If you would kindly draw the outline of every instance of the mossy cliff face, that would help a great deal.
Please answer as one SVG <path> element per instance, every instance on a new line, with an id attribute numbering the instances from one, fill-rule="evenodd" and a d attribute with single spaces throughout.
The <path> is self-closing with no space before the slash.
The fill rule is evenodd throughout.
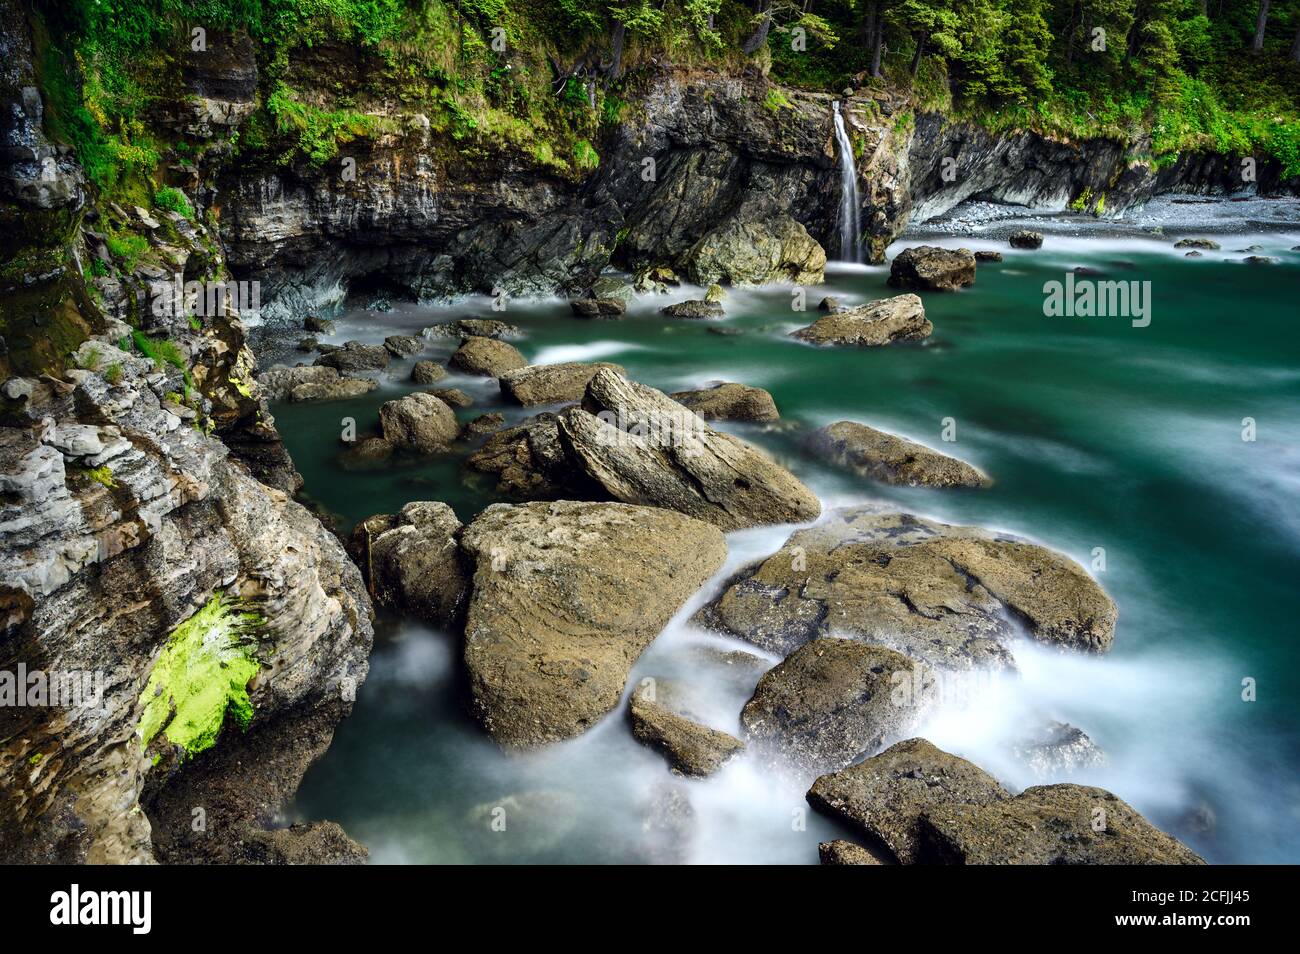
<path id="1" fill-rule="evenodd" d="M 0 138 L 0 219 L 7 234 L 0 271 L 0 663 L 4 672 L 42 673 L 47 681 L 88 677 L 94 692 L 66 697 L 60 705 L 0 706 L 0 858 L 8 862 L 234 861 L 255 844 L 262 858 L 292 857 L 298 834 L 264 835 L 310 763 L 323 751 L 365 677 L 372 634 L 372 609 L 357 571 L 336 539 L 289 495 L 299 483 L 257 386 L 242 324 L 228 297 L 199 316 L 161 307 L 177 280 L 222 281 L 229 277 L 212 218 L 157 182 L 128 181 L 111 197 L 89 184 L 76 155 L 50 144 L 49 90 L 33 64 L 44 37 L 16 0 L 0 0 Z M 239 113 L 203 98 L 182 102 L 186 123 L 218 153 L 229 146 L 229 121 Z M 315 829 L 302 833 L 317 856 L 330 843 L 354 860 L 359 853 L 339 831 L 323 840 Z"/>

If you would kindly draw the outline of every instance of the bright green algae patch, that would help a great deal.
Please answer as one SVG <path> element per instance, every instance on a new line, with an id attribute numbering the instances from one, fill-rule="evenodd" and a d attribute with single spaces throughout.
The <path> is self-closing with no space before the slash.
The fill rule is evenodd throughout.
<path id="1" fill-rule="evenodd" d="M 254 713 L 246 686 L 259 669 L 252 632 L 263 622 L 259 614 L 242 609 L 240 603 L 219 593 L 171 633 L 139 700 L 145 707 L 137 730 L 146 748 L 161 730 L 169 741 L 182 747 L 188 757 L 214 746 L 228 711 L 241 727 L 246 727 Z"/>

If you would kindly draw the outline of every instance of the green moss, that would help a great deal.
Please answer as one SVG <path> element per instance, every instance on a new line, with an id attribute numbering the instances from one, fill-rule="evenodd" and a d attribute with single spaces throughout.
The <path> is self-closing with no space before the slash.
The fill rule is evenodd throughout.
<path id="1" fill-rule="evenodd" d="M 193 209 L 183 192 L 173 187 L 164 187 L 158 191 L 154 198 L 155 204 L 158 208 L 168 211 L 176 212 L 192 220 L 194 216 Z"/>
<path id="2" fill-rule="evenodd" d="M 85 472 L 86 476 L 105 487 L 112 490 L 116 484 L 112 471 L 108 465 L 103 465 L 95 468 L 87 468 Z"/>
<path id="3" fill-rule="evenodd" d="M 174 629 L 154 666 L 139 703 L 144 707 L 137 731 L 145 748 L 160 732 L 190 758 L 214 745 L 228 713 L 243 729 L 250 721 L 254 712 L 246 687 L 259 670 L 254 633 L 264 622 L 258 614 L 245 610 L 240 603 L 218 592 L 207 604 Z"/>
<path id="4" fill-rule="evenodd" d="M 792 109 L 793 105 L 787 97 L 776 87 L 770 87 L 767 92 L 763 103 L 764 108 L 772 112 L 778 112 L 782 109 Z"/>

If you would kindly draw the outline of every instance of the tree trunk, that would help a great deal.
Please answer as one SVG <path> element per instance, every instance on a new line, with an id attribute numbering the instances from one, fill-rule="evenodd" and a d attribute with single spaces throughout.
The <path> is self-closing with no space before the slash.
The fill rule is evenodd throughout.
<path id="1" fill-rule="evenodd" d="M 1080 12 L 1080 5 L 1078 0 L 1072 6 L 1066 28 L 1066 38 L 1067 36 L 1065 63 L 1068 65 L 1072 64 L 1075 44 L 1075 18 Z"/>
<path id="2" fill-rule="evenodd" d="M 625 39 L 626 28 L 624 23 L 616 20 L 611 35 L 612 60 L 608 73 L 608 82 L 616 82 L 621 76 L 621 60 Z"/>
<path id="3" fill-rule="evenodd" d="M 922 59 L 924 51 L 925 38 L 923 36 L 918 38 L 916 47 L 916 51 L 911 65 L 910 74 L 913 79 L 917 76 Z"/>
<path id="4" fill-rule="evenodd" d="M 877 0 L 873 5 L 871 47 L 872 51 L 871 62 L 871 74 L 873 78 L 883 78 L 881 67 L 883 48 L 884 12 L 881 1 Z"/>
<path id="5" fill-rule="evenodd" d="M 1294 40 L 1289 55 L 1291 60 L 1300 64 L 1300 25 L 1298 25 Z"/>
<path id="6" fill-rule="evenodd" d="M 771 0 L 758 0 L 757 7 L 757 12 L 763 16 L 754 34 L 743 44 L 743 52 L 750 56 L 766 44 L 771 22 L 770 10 L 771 6 Z"/>
<path id="7" fill-rule="evenodd" d="M 1256 29 L 1251 47 L 1252 52 L 1258 53 L 1262 51 L 1266 29 L 1270 4 L 1270 0 L 1260 0 L 1259 10 L 1257 16 Z"/>

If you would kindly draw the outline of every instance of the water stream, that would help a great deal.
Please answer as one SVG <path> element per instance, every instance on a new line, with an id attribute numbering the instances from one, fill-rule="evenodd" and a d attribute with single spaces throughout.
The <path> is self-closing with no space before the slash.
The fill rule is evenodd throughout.
<path id="1" fill-rule="evenodd" d="M 833 119 L 841 177 L 840 232 L 841 240 L 840 261 L 860 264 L 863 260 L 861 245 L 860 206 L 855 157 L 852 145 L 846 130 L 839 101 L 834 101 L 833 106 L 834 114 Z"/>
<path id="2" fill-rule="evenodd" d="M 1012 788 L 1066 779 L 1037 777 L 1010 753 L 1010 741 L 1043 716 L 1080 726 L 1107 752 L 1109 763 L 1069 779 L 1110 789 L 1213 862 L 1300 861 L 1300 782 L 1289 768 L 1300 762 L 1300 643 L 1295 639 L 1297 558 L 1300 553 L 1300 341 L 1295 330 L 1300 231 L 1223 238 L 1225 251 L 1188 261 L 1166 241 L 1108 235 L 1052 236 L 1041 252 L 1020 252 L 964 235 L 936 243 L 1000 248 L 1006 261 L 980 266 L 976 286 L 959 294 L 923 296 L 936 330 L 927 345 L 864 350 L 811 348 L 786 337 L 817 315 L 792 312 L 790 289 L 732 290 L 724 321 L 743 335 L 710 335 L 705 322 L 673 321 L 656 314 L 659 305 L 695 296 L 691 288 L 639 302 L 622 322 L 574 320 L 563 301 L 511 302 L 504 317 L 526 330 L 518 346 L 531 361 L 616 360 L 637 380 L 667 391 L 729 379 L 767 388 L 782 411 L 780 427 L 724 426 L 766 448 L 816 490 L 826 506 L 878 500 L 950 522 L 1007 529 L 1063 551 L 1087 567 L 1104 547 L 1106 568 L 1096 574 L 1121 609 L 1113 652 L 1102 658 L 1016 647 L 1019 670 L 934 713 L 919 734 L 983 766 Z M 381 862 L 573 861 L 816 862 L 818 841 L 835 834 L 834 825 L 805 809 L 806 780 L 782 778 L 745 756 L 706 782 L 673 778 L 661 757 L 634 741 L 621 708 L 581 738 L 523 756 L 504 755 L 463 712 L 456 636 L 408 621 L 385 620 L 355 711 L 299 791 L 299 816 L 336 819 Z M 411 389 L 406 361 L 396 362 L 379 390 L 357 401 L 276 406 L 273 412 L 312 496 L 347 523 L 419 499 L 445 499 L 466 521 L 493 498 L 490 487 L 467 479 L 456 456 L 363 473 L 344 471 L 336 460 L 342 418 L 372 423 L 381 403 Z M 958 493 L 881 486 L 835 470 L 799 451 L 800 431 L 846 417 L 907 435 L 969 460 L 996 478 L 988 491 Z M 679 676 L 711 699 L 710 724 L 733 733 L 755 677 L 700 664 L 697 645 L 753 649 L 694 629 L 684 620 L 735 568 L 777 549 L 791 528 L 769 527 L 729 535 L 729 564 L 646 651 L 632 676 Z M 1042 285 L 1083 264 L 1112 277 L 1152 282 L 1153 321 L 1139 329 L 1123 318 L 1047 318 Z M 349 311 L 333 340 L 377 341 L 448 318 L 491 313 L 485 300 L 443 308 L 400 306 L 388 313 Z M 824 291 L 852 303 L 889 295 L 883 267 L 846 265 L 831 270 Z M 471 392 L 477 405 L 459 417 L 500 409 L 512 423 L 532 412 L 502 405 L 493 382 L 454 374 L 444 384 Z M 1280 263 L 1252 268 L 1228 250 L 1253 244 Z M 492 808 L 507 805 L 513 828 L 492 831 Z M 425 357 L 445 358 L 455 342 L 439 338 Z M 957 442 L 940 443 L 943 419 L 956 420 Z M 277 357 L 274 339 L 260 344 L 264 364 Z M 1257 702 L 1242 701 L 1245 679 L 1255 680 Z M 1246 417 L 1256 421 L 1257 440 L 1241 439 Z"/>

